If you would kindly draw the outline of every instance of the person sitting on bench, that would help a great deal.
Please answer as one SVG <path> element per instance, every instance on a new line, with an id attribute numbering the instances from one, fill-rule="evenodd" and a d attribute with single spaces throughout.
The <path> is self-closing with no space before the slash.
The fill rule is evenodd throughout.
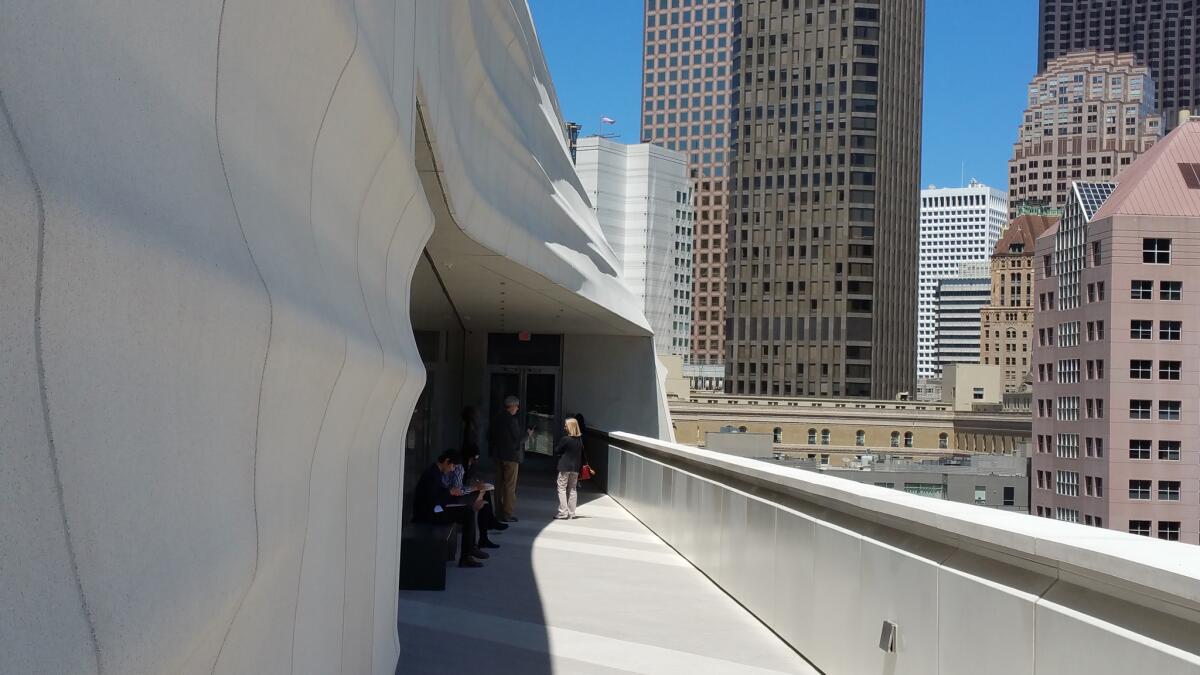
<path id="1" fill-rule="evenodd" d="M 478 478 L 477 472 L 479 456 L 477 451 L 466 450 L 461 456 L 462 461 L 451 474 L 447 475 L 444 483 L 447 488 L 457 488 L 468 494 L 477 493 L 473 506 L 477 515 L 477 528 L 479 536 L 478 549 L 499 548 L 488 536 L 488 530 L 502 531 L 508 529 L 508 525 L 500 522 L 495 518 L 492 502 L 492 487 Z"/>
<path id="2" fill-rule="evenodd" d="M 488 555 L 476 549 L 477 540 L 475 511 L 472 505 L 459 502 L 455 498 L 463 496 L 463 490 L 456 488 L 447 488 L 443 483 L 444 476 L 453 473 L 458 463 L 457 456 L 449 452 L 442 452 L 431 466 L 423 472 L 415 487 L 413 506 L 413 522 L 440 525 L 456 524 L 460 529 L 460 544 L 459 567 L 482 567 L 480 560 Z"/>

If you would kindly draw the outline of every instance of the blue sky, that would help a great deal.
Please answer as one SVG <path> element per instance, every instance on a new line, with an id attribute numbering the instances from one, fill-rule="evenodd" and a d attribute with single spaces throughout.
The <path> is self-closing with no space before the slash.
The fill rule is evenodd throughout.
<path id="1" fill-rule="evenodd" d="M 1007 162 L 1025 103 L 1025 89 L 1036 68 L 1037 0 L 927 0 L 923 132 L 922 185 L 958 186 L 961 175 L 1007 189 Z M 621 142 L 637 143 L 639 131 L 643 0 L 528 0 L 565 117 L 583 124 L 583 134 L 595 133 L 601 114 L 614 118 L 618 122 L 604 131 L 619 134 Z"/>

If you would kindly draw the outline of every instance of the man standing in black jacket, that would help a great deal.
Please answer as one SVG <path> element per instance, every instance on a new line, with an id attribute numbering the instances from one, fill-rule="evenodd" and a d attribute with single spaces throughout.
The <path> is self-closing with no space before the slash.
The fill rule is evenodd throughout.
<path id="1" fill-rule="evenodd" d="M 524 456 L 524 446 L 528 433 L 522 429 L 518 414 L 520 401 L 516 396 L 508 395 L 504 401 L 504 407 L 492 418 L 489 428 L 489 441 L 490 453 L 497 462 L 497 476 L 496 507 L 498 520 L 505 523 L 518 521 L 513 515 L 516 507 L 516 490 L 519 468 Z"/>
<path id="2" fill-rule="evenodd" d="M 483 567 L 477 557 L 487 557 L 475 549 L 477 540 L 475 512 L 471 505 L 458 502 L 454 499 L 464 494 L 459 488 L 446 488 L 442 477 L 453 472 L 458 462 L 456 456 L 448 452 L 443 452 L 438 456 L 437 461 L 423 472 L 414 490 L 413 523 L 456 524 L 460 527 L 460 544 L 459 567 Z"/>

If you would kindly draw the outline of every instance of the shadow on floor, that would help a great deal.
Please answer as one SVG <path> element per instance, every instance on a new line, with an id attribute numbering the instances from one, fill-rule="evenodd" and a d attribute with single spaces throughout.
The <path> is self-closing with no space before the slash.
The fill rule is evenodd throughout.
<path id="1" fill-rule="evenodd" d="M 521 519 L 506 531 L 490 535 L 500 548 L 487 551 L 491 556 L 480 569 L 462 569 L 448 562 L 446 591 L 401 591 L 398 622 L 401 647 L 397 673 L 428 673 L 477 669 L 474 661 L 481 660 L 483 672 L 545 674 L 553 673 L 545 617 L 537 589 L 532 558 L 533 542 L 542 528 L 551 523 L 557 504 L 554 467 L 549 457 L 529 455 L 520 470 L 516 516 Z M 480 615 L 517 623 L 504 625 L 516 645 L 483 642 L 494 626 L 481 625 Z M 597 499 L 602 495 L 580 491 L 580 504 Z M 484 463 L 485 479 L 494 480 L 494 471 Z"/>

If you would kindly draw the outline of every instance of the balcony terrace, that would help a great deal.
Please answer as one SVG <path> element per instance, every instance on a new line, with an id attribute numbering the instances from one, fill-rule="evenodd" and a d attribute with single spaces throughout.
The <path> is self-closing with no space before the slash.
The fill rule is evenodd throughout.
<path id="1" fill-rule="evenodd" d="M 401 591 L 399 605 L 400 663 L 397 673 L 437 672 L 451 653 L 455 661 L 467 665 L 477 655 L 485 672 L 530 675 L 545 673 L 814 673 L 818 672 L 741 606 L 609 497 L 589 487 L 582 494 L 577 520 L 550 521 L 556 509 L 553 473 L 529 471 L 533 458 L 527 460 L 519 492 L 521 520 L 493 538 L 501 545 L 481 569 L 448 568 L 446 592 Z"/>

